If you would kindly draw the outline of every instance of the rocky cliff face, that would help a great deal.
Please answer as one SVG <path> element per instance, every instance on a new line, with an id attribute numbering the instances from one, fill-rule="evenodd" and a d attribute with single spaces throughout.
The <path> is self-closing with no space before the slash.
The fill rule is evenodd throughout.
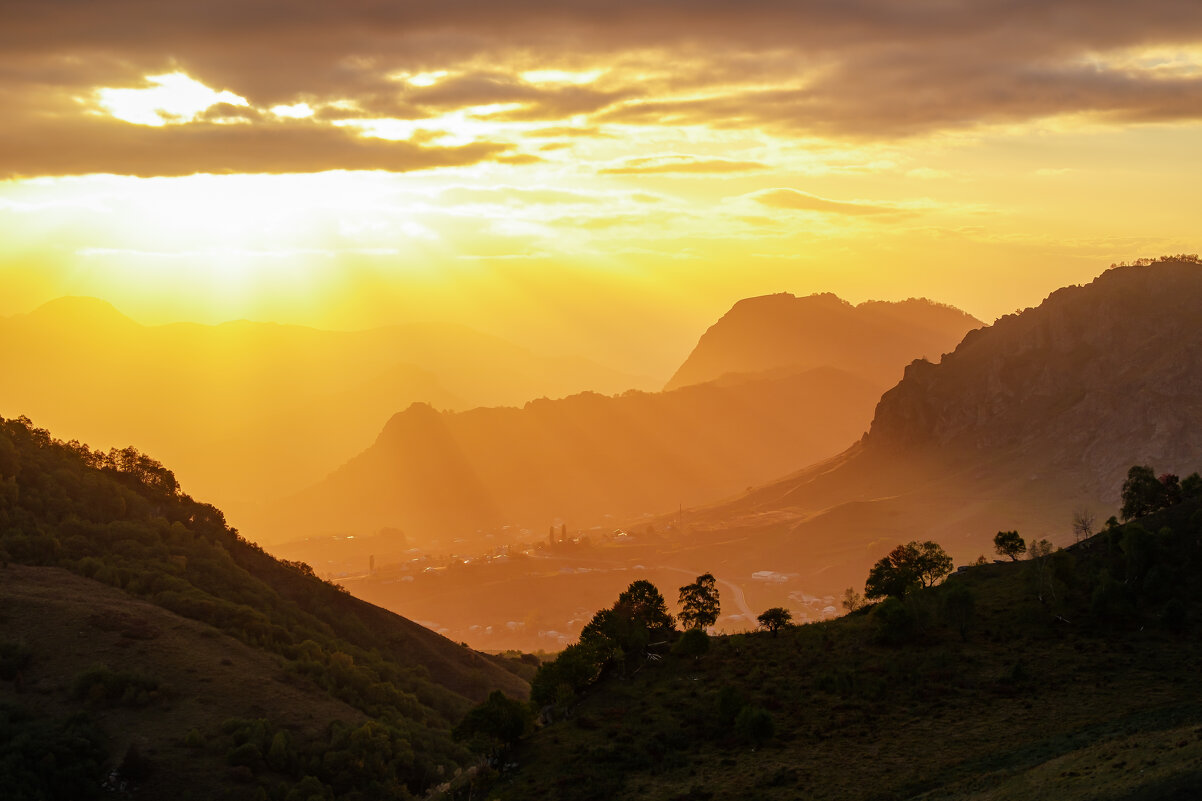
<path id="1" fill-rule="evenodd" d="M 906 369 L 904 379 L 880 399 L 868 439 L 868 448 L 940 448 L 1001 453 L 1019 451 L 1042 465 L 1081 471 L 1089 488 L 1103 497 L 1115 497 L 1128 465 L 1147 461 L 1159 470 L 1190 473 L 1202 466 L 1202 264 L 1187 258 L 1111 269 L 1088 285 L 1057 290 L 1040 307 L 1002 318 L 989 328 L 971 332 L 939 365 L 917 360 Z"/>

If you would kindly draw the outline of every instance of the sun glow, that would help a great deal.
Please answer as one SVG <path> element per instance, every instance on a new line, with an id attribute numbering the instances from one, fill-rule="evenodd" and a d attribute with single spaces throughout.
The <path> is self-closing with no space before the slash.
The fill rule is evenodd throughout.
<path id="1" fill-rule="evenodd" d="M 286 105 L 282 104 L 271 107 L 270 111 L 278 117 L 290 119 L 300 119 L 312 117 L 316 111 L 307 103 L 301 102 L 296 104 Z"/>
<path id="2" fill-rule="evenodd" d="M 102 88 L 96 91 L 97 103 L 114 117 L 129 123 L 158 127 L 166 125 L 190 122 L 203 112 L 220 103 L 243 107 L 250 106 L 246 99 L 230 91 L 216 91 L 181 72 L 146 77 L 151 86 L 133 89 L 125 88 Z"/>

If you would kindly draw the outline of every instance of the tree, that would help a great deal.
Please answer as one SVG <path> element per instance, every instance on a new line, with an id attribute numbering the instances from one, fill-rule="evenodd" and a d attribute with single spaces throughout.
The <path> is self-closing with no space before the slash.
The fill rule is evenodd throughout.
<path id="1" fill-rule="evenodd" d="M 1181 481 L 1181 491 L 1183 499 L 1186 500 L 1202 497 L 1202 477 L 1198 472 L 1194 472 Z"/>
<path id="2" fill-rule="evenodd" d="M 790 612 L 786 609 L 782 607 L 773 607 L 760 614 L 757 618 L 760 627 L 771 632 L 774 637 L 780 629 L 790 625 L 792 617 Z"/>
<path id="3" fill-rule="evenodd" d="M 637 580 L 629 585 L 628 589 L 621 594 L 613 610 L 645 626 L 650 631 L 661 633 L 672 630 L 674 626 L 674 619 L 667 611 L 666 601 L 656 586 L 647 580 Z"/>
<path id="4" fill-rule="evenodd" d="M 901 598 L 914 589 L 931 587 L 950 573 L 953 567 L 953 561 L 940 546 L 932 541 L 913 542 L 898 546 L 873 566 L 866 581 L 865 596 L 869 599 L 889 597 Z"/>
<path id="5" fill-rule="evenodd" d="M 1074 535 L 1074 540 L 1079 541 L 1089 538 L 1093 533 L 1095 519 L 1093 513 L 1085 508 L 1081 507 L 1074 511 L 1072 517 L 1072 528 Z"/>
<path id="6" fill-rule="evenodd" d="M 861 594 L 854 590 L 855 589 L 850 587 L 845 590 L 842 601 L 843 608 L 849 613 L 857 611 L 863 607 L 865 602 Z"/>
<path id="7" fill-rule="evenodd" d="M 516 743 L 532 726 L 532 715 L 529 705 L 508 697 L 499 690 L 494 690 L 484 702 L 471 710 L 453 731 L 455 739 L 467 742 L 476 751 L 489 754 L 499 753 Z"/>
<path id="8" fill-rule="evenodd" d="M 714 625 L 718 618 L 720 610 L 719 598 L 715 578 L 709 572 L 697 577 L 694 583 L 680 587 L 678 601 L 682 608 L 679 618 L 686 629 L 704 629 Z"/>
<path id="9" fill-rule="evenodd" d="M 579 641 L 581 645 L 589 645 L 598 656 L 598 666 L 602 667 L 610 663 L 644 653 L 654 638 L 665 638 L 674 629 L 674 620 L 667 611 L 666 602 L 659 590 L 649 581 L 639 580 L 630 584 L 610 609 L 598 611 L 583 629 Z"/>
<path id="10" fill-rule="evenodd" d="M 1135 465 L 1130 468 L 1122 489 L 1122 503 L 1121 514 L 1124 520 L 1129 520 L 1152 513 L 1180 502 L 1187 495 L 1178 476 L 1167 473 L 1157 476 L 1151 467 L 1146 465 Z M 1187 477 L 1192 492 L 1195 487 L 1191 477 Z"/>
<path id="11" fill-rule="evenodd" d="M 1049 555 L 1055 550 L 1055 546 L 1047 539 L 1042 539 L 1032 543 L 1030 547 L 1028 555 L 1033 560 L 1038 560 Z"/>
<path id="12" fill-rule="evenodd" d="M 1022 554 L 1026 552 L 1027 546 L 1023 538 L 1019 535 L 1017 531 L 999 531 L 994 538 L 994 543 L 996 551 L 1000 555 L 1008 557 L 1013 561 L 1017 561 Z"/>

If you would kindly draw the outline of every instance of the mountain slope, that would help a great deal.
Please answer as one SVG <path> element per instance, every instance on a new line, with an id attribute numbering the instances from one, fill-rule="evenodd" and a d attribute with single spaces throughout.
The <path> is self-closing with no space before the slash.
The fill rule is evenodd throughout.
<path id="1" fill-rule="evenodd" d="M 471 756 L 450 740 L 449 729 L 468 707 L 496 688 L 521 697 L 527 684 L 497 660 L 473 652 L 316 578 L 306 564 L 278 562 L 228 528 L 220 512 L 181 493 L 171 470 L 132 449 L 102 455 L 76 443 L 62 443 L 23 420 L 0 420 L 0 560 L 9 572 L 3 582 L 4 614 L 19 616 L 3 628 L 1 678 L 14 682 L 3 691 L 6 736 L 17 719 L 35 727 L 52 712 L 86 711 L 97 734 L 98 767 L 120 765 L 131 731 L 153 732 L 143 755 L 169 776 L 175 759 L 187 759 L 181 744 L 201 749 L 200 761 L 225 758 L 248 787 L 233 797 L 254 797 L 257 790 L 313 777 L 339 796 L 354 791 L 401 797 L 426 791 L 440 774 L 467 764 Z M 250 672 L 219 704 L 212 688 L 198 687 L 185 654 L 212 655 L 225 650 L 230 662 L 206 667 L 223 673 Z M 355 760 L 355 743 L 386 740 L 370 769 L 345 773 L 336 759 Z M 223 797 L 231 777 L 222 770 L 186 788 L 193 798 Z"/>
<path id="2" fill-rule="evenodd" d="M 869 435 L 840 456 L 759 488 L 731 502 L 693 511 L 694 546 L 735 570 L 771 569 L 799 574 L 792 591 L 828 596 L 862 580 L 863 571 L 897 540 L 937 538 L 960 560 L 991 552 L 991 538 L 997 530 L 1017 528 L 1029 538 L 1070 541 L 1073 510 L 1090 510 L 1099 521 L 1118 507 L 1118 492 L 1129 466 L 1140 463 L 1183 475 L 1202 467 L 1202 345 L 1202 265 L 1191 259 L 1169 259 L 1112 269 L 1087 286 L 1060 289 L 1039 306 L 972 333 L 938 365 L 919 361 L 907 368 L 904 379 L 880 399 Z M 729 539 L 731 529 L 746 533 L 747 541 L 720 554 L 705 550 L 710 539 Z"/>
<path id="3" fill-rule="evenodd" d="M 917 357 L 935 357 L 954 346 L 969 331 L 982 323 L 955 308 L 917 299 L 898 302 L 871 301 L 854 306 L 830 293 L 799 297 L 783 293 L 740 300 L 701 337 L 696 347 L 665 387 L 669 389 L 715 380 L 727 374 L 751 374 L 775 371 L 801 371 L 825 365 L 851 370 L 884 387 L 893 385 L 901 376 L 901 367 Z"/>
<path id="4" fill-rule="evenodd" d="M 241 321 L 212 326 L 187 323 L 143 327 L 106 303 L 92 298 L 60 298 L 28 314 L 0 319 L 0 414 L 33 417 L 68 438 L 117 447 L 132 443 L 169 461 L 193 490 L 217 501 L 237 521 L 264 497 L 278 497 L 320 479 L 329 466 L 349 459 L 396 410 L 421 401 L 439 408 L 469 408 L 483 404 L 517 403 L 539 395 L 563 395 L 584 390 L 615 392 L 639 385 L 640 380 L 579 359 L 547 357 L 457 325 L 413 324 L 347 332 Z"/>
<path id="5" fill-rule="evenodd" d="M 373 446 L 306 492 L 289 499 L 255 524 L 277 540 L 285 530 L 301 537 L 319 534 L 370 534 L 387 527 L 405 530 L 410 545 L 430 546 L 456 539 L 476 539 L 503 526 L 540 532 L 560 520 L 576 530 L 605 527 L 674 505 L 692 505 L 731 495 L 801 464 L 829 456 L 863 432 L 869 409 L 910 359 L 952 343 L 978 322 L 957 310 L 923 301 L 862 304 L 856 308 L 830 294 L 799 299 L 785 294 L 742 300 L 712 327 L 663 393 L 629 392 L 617 398 L 588 393 L 552 401 L 543 398 L 516 408 L 484 408 L 441 416 L 428 407 L 412 407 L 392 418 Z"/>
<path id="6" fill-rule="evenodd" d="M 540 399 L 519 408 L 482 408 L 460 413 L 441 413 L 419 404 L 393 417 L 372 447 L 316 486 L 278 506 L 275 518 L 262 525 L 275 538 L 279 532 L 369 534 L 387 526 L 404 530 L 409 544 L 427 547 L 456 538 L 476 539 L 505 525 L 542 532 L 560 519 L 576 530 L 637 516 L 673 503 L 692 504 L 728 495 L 778 474 L 796 462 L 821 458 L 860 433 L 880 389 L 848 372 L 825 368 L 787 376 L 725 385 L 705 384 L 664 393 L 631 392 L 611 397 L 589 393 L 556 400 Z"/>

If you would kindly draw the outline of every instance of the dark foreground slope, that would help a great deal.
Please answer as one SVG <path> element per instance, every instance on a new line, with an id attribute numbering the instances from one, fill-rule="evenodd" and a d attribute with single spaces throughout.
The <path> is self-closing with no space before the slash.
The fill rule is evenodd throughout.
<path id="1" fill-rule="evenodd" d="M 464 711 L 494 688 L 524 696 L 527 684 L 499 664 L 317 579 L 303 563 L 280 563 L 227 527 L 220 512 L 181 493 L 170 470 L 132 449 L 103 455 L 74 443 L 60 443 L 24 420 L 0 420 L 0 741 L 0 773 L 8 798 L 87 798 L 101 793 L 101 779 L 115 769 L 151 798 L 290 797 L 291 791 L 351 798 L 420 796 L 471 759 L 448 732 Z"/>
<path id="2" fill-rule="evenodd" d="M 710 650 L 699 657 L 668 655 L 661 661 L 610 671 L 582 695 L 549 711 L 558 719 L 523 742 L 509 758 L 518 767 L 498 779 L 489 797 L 509 799 L 879 799 L 992 799 L 1188 799 L 1202 793 L 1202 686 L 1196 679 L 1202 659 L 1202 512 L 1196 500 L 1037 560 L 970 567 L 935 588 L 838 619 L 782 631 L 712 638 Z"/>

